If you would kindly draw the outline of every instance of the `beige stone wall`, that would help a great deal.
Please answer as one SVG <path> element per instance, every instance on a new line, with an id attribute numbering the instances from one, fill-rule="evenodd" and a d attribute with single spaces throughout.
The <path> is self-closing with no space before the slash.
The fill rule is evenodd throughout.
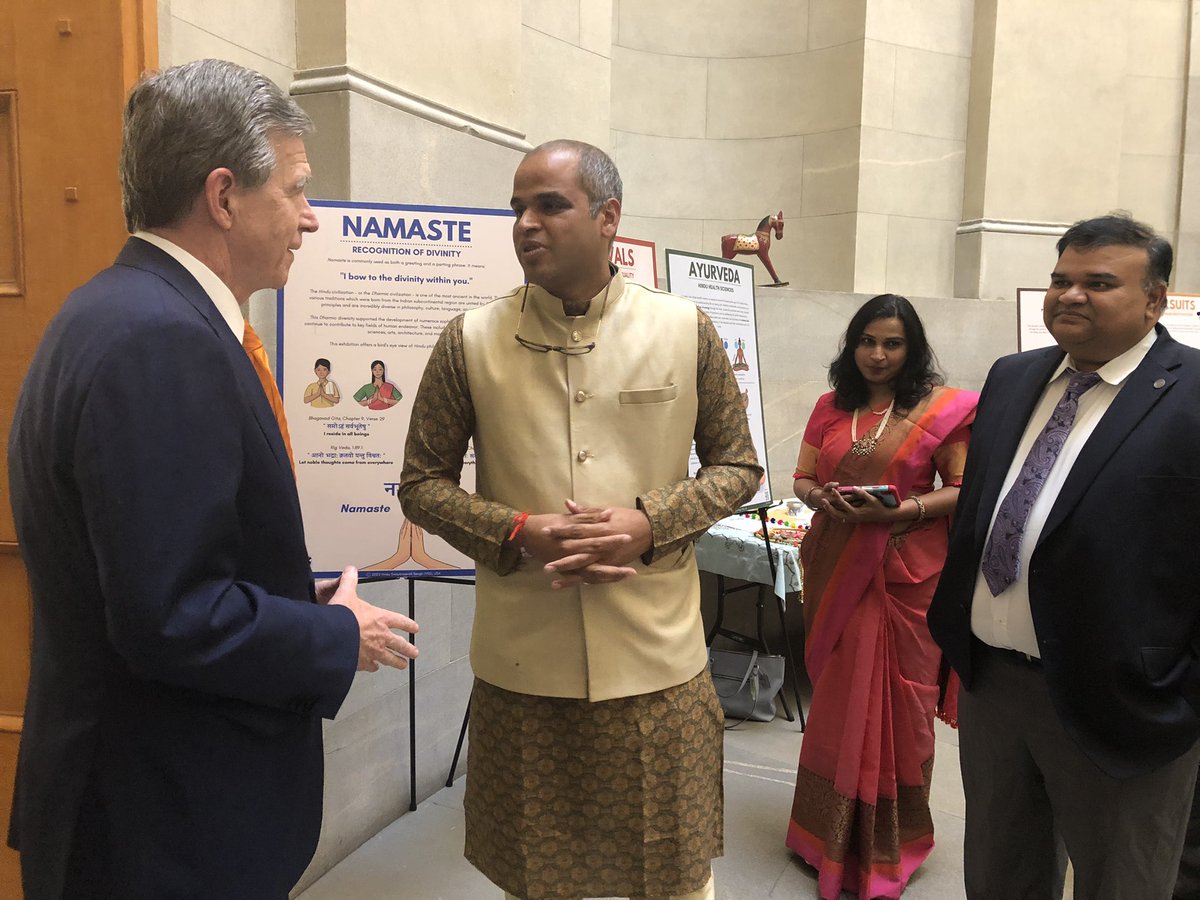
<path id="1" fill-rule="evenodd" d="M 535 145 L 554 138 L 572 138 L 605 147 L 609 144 L 613 20 L 612 0 L 523 0 L 521 15 L 521 42 L 519 60 L 510 60 L 510 65 L 519 63 L 520 79 L 517 88 L 521 126 L 529 144 Z M 506 191 L 511 185 L 511 176 L 507 180 Z M 507 194 L 500 205 L 507 205 Z"/>
<path id="2" fill-rule="evenodd" d="M 827 0 L 729 5 L 619 0 L 613 62 L 613 151 L 628 178 L 626 234 L 717 255 L 722 233 L 751 230 L 762 215 L 784 208 L 786 237 L 772 246 L 771 256 L 781 277 L 795 285 L 817 289 L 952 294 L 955 230 L 960 220 L 972 21 L 970 0 L 944 0 L 916 5 L 900 0 Z"/>
<path id="3" fill-rule="evenodd" d="M 445 6 L 418 5 L 398 16 L 386 0 L 351 0 L 343 5 L 320 0 L 297 0 L 299 47 L 297 69 L 291 88 L 319 124 L 312 156 L 321 164 L 314 181 L 314 196 L 499 207 L 507 206 L 512 173 L 522 153 L 543 140 L 567 136 L 607 146 L 609 138 L 612 9 L 608 0 L 458 0 Z"/>
<path id="4" fill-rule="evenodd" d="M 971 77 L 971 107 L 962 227 L 958 242 L 956 292 L 968 296 L 1011 296 L 1015 287 L 1045 284 L 1048 271 L 1043 250 L 1071 221 L 1124 208 L 1173 239 L 1180 232 L 1180 208 L 1189 206 L 1181 188 L 1190 31 L 1194 0 L 978 0 Z"/>
<path id="5" fill-rule="evenodd" d="M 1196 0 L 927 0 L 763 0 L 734 7 L 716 0 L 457 0 L 443 7 L 419 4 L 397 17 L 386 0 L 274 0 L 251 6 L 226 0 L 160 0 L 160 37 L 163 61 L 216 54 L 255 66 L 282 84 L 292 84 L 321 121 L 316 194 L 399 199 L 501 206 L 518 153 L 551 136 L 574 136 L 610 148 L 627 178 L 625 233 L 669 246 L 717 254 L 722 233 L 751 230 L 760 217 L 783 207 L 787 226 L 771 255 L 783 277 L 805 288 L 1000 297 L 1045 279 L 1044 249 L 1068 222 L 1109 209 L 1126 208 L 1181 242 L 1176 290 L 1197 289 L 1191 259 L 1200 240 L 1195 184 L 1196 91 L 1186 91 L 1194 70 Z M 351 144 L 385 152 L 383 157 L 350 152 Z"/>
<path id="6" fill-rule="evenodd" d="M 853 246 L 840 237 L 852 234 L 857 157 L 857 129 L 861 71 L 861 30 L 843 27 L 843 10 L 863 5 L 845 0 L 777 0 L 737 5 L 718 2 L 616 0 L 613 55 L 612 152 L 627 185 L 622 234 L 656 242 L 660 252 L 669 247 L 719 255 L 722 234 L 752 231 L 762 216 L 784 210 L 785 236 L 771 246 L 771 258 L 781 278 L 809 286 L 848 289 L 853 285 Z M 810 164 L 806 136 L 818 135 Z M 803 201 L 810 184 L 816 203 L 807 209 Z M 763 282 L 770 280 L 760 263 L 755 262 Z"/>
<path id="7" fill-rule="evenodd" d="M 1178 233 L 1176 245 L 1176 269 L 1173 282 L 1179 292 L 1200 293 L 1200 0 L 1191 0 L 1189 12 L 1190 38 L 1189 42 L 1186 104 L 1184 110 L 1184 129 L 1181 166 Z"/>
<path id="8" fill-rule="evenodd" d="M 857 232 L 855 236 L 855 290 L 949 297 L 953 294 L 955 231 L 961 218 L 973 12 L 972 0 L 932 0 L 918 4 L 901 0 L 869 0 L 866 14 Z"/>
<path id="9" fill-rule="evenodd" d="M 294 0 L 262 0 L 253 4 L 236 0 L 158 0 L 159 58 L 162 67 L 191 60 L 212 57 L 227 59 L 260 71 L 285 89 L 290 83 L 296 64 L 296 16 Z"/>

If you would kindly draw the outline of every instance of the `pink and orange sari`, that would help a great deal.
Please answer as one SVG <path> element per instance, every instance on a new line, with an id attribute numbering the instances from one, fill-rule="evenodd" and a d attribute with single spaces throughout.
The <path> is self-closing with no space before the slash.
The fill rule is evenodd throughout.
<path id="1" fill-rule="evenodd" d="M 899 897 L 909 879 L 934 846 L 929 794 L 934 752 L 933 719 L 938 700 L 939 651 L 928 630 L 925 617 L 945 559 L 949 527 L 945 516 L 893 537 L 888 523 L 850 525 L 819 512 L 800 548 L 804 571 L 805 662 L 815 690 L 801 754 L 786 844 L 818 870 L 820 896 L 835 899 L 841 890 L 857 891 L 861 897 Z M 869 457 L 850 453 L 850 414 L 834 408 L 832 393 L 821 397 L 808 424 L 797 468 L 822 483 L 896 485 L 902 498 L 930 492 L 937 472 L 945 484 L 960 484 L 977 394 L 938 387 L 903 419 L 892 419 Z"/>

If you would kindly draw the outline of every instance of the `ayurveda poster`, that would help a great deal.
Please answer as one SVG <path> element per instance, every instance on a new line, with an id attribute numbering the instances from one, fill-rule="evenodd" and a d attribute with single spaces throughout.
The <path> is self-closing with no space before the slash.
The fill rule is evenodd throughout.
<path id="1" fill-rule="evenodd" d="M 767 460 L 756 321 L 753 266 L 720 258 L 669 249 L 665 251 L 668 291 L 692 299 L 711 319 L 721 339 L 737 379 L 747 413 L 751 435 L 760 463 L 766 472 Z M 766 473 L 754 497 L 746 505 L 758 505 L 771 502 L 769 473 Z M 691 468 L 693 474 L 700 466 L 693 449 Z"/>

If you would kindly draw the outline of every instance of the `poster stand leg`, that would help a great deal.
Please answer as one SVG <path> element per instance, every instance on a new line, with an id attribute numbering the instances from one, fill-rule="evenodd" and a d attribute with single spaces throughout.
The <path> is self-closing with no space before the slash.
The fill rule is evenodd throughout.
<path id="1" fill-rule="evenodd" d="M 801 696 L 798 685 L 797 668 L 790 640 L 787 633 L 783 598 L 775 597 L 778 617 L 785 649 L 788 671 L 802 731 L 806 729 L 806 724 Z M 773 585 L 777 577 L 776 564 L 769 535 L 767 509 L 761 506 L 758 511 L 761 522 L 761 530 L 767 555 Z M 758 610 L 759 610 L 759 636 L 762 637 L 762 588 L 760 587 Z M 781 692 L 781 696 L 788 721 L 793 721 L 786 699 Z"/>
<path id="2" fill-rule="evenodd" d="M 415 718 L 416 696 L 416 659 L 409 661 L 409 703 L 410 797 L 409 811 L 417 810 L 416 765 L 416 725 Z M 415 579 L 408 579 L 408 618 L 415 620 Z M 415 643 L 415 635 L 411 635 L 411 640 Z"/>
<path id="3" fill-rule="evenodd" d="M 415 660 L 409 662 L 409 760 L 410 796 L 409 811 L 417 810 L 417 789 L 416 766 L 417 753 L 416 734 L 416 687 Z M 417 582 L 441 583 L 474 586 L 477 582 L 472 578 L 461 578 L 430 576 L 413 576 L 405 578 L 408 582 L 408 616 L 415 620 L 415 588 Z M 447 784 L 451 785 L 467 729 L 470 708 L 468 703 Z M 415 645 L 415 635 L 413 641 Z"/>

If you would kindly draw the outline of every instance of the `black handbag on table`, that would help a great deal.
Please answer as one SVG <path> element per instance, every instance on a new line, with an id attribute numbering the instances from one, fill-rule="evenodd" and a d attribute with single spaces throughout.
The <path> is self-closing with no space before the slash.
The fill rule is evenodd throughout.
<path id="1" fill-rule="evenodd" d="M 784 656 L 750 651 L 709 649 L 709 667 L 714 686 L 727 720 L 737 718 L 739 724 L 744 721 L 771 722 L 775 717 L 775 699 L 782 686 L 784 678 Z"/>

